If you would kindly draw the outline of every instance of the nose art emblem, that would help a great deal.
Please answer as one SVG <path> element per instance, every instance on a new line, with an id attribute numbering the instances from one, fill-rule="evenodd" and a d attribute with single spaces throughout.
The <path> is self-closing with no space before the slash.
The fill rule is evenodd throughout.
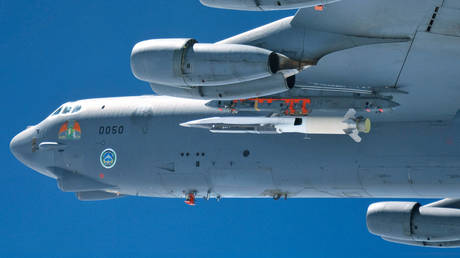
<path id="1" fill-rule="evenodd" d="M 103 150 L 100 156 L 100 162 L 103 167 L 109 169 L 115 166 L 117 157 L 116 152 L 112 149 L 108 148 L 108 149 Z"/>
<path id="2" fill-rule="evenodd" d="M 81 129 L 79 123 L 76 121 L 68 121 L 61 125 L 58 135 L 58 138 L 61 140 L 76 140 L 80 139 L 81 135 Z"/>

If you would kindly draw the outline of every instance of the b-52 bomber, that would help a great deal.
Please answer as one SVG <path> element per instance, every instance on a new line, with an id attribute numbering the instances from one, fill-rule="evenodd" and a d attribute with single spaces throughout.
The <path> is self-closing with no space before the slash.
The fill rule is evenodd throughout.
<path id="1" fill-rule="evenodd" d="M 45 175 L 56 179 L 59 189 L 65 192 L 75 192 L 78 199 L 85 201 L 110 199 L 126 196 L 145 196 L 165 198 L 183 198 L 188 205 L 196 205 L 198 199 L 245 198 L 397 198 L 436 198 L 442 200 L 422 206 L 416 202 L 378 202 L 369 206 L 366 217 L 369 231 L 388 241 L 411 245 L 434 247 L 460 247 L 460 241 L 460 59 L 460 2 L 455 0 L 289 0 L 200 0 L 205 5 L 217 8 L 257 11 L 274 11 L 282 9 L 299 9 L 294 15 L 215 43 L 201 43 L 192 38 L 152 39 L 137 43 L 132 49 L 130 62 L 133 75 L 150 86 L 156 95 L 149 96 L 89 99 L 65 103 L 40 123 L 27 128 L 12 139 L 10 147 L 15 157 L 27 166 Z"/>

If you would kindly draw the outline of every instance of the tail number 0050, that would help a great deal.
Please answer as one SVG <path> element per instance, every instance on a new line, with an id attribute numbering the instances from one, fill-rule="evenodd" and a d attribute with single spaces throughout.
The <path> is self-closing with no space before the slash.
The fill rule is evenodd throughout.
<path id="1" fill-rule="evenodd" d="M 101 135 L 105 134 L 108 135 L 123 134 L 124 132 L 124 126 L 122 125 L 113 125 L 111 126 L 100 126 L 99 129 L 99 134 Z"/>

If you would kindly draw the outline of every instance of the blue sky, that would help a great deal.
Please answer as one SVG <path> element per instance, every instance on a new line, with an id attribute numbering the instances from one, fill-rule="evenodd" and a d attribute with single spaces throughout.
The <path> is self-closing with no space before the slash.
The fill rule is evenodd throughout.
<path id="1" fill-rule="evenodd" d="M 293 11 L 256 13 L 212 9 L 201 6 L 198 0 L 112 1 L 12 1 L 0 0 L 0 82 L 2 87 L 1 112 L 1 141 L 0 156 L 3 168 L 0 174 L 1 189 L 0 200 L 0 257 L 20 256 L 75 257 L 97 256 L 196 257 L 395 257 L 459 256 L 460 250 L 425 249 L 388 243 L 367 232 L 365 218 L 367 206 L 377 200 L 361 199 L 309 199 L 281 201 L 224 199 L 220 202 L 200 200 L 197 207 L 184 206 L 183 200 L 127 197 L 117 200 L 94 202 L 79 202 L 73 194 L 60 192 L 57 188 L 55 181 L 32 171 L 16 161 L 9 151 L 9 140 L 28 125 L 37 123 L 64 102 L 85 98 L 151 94 L 148 85 L 135 79 L 130 72 L 129 57 L 132 46 L 139 41 L 152 38 L 181 37 L 192 37 L 202 42 L 213 42 L 293 14 Z"/>

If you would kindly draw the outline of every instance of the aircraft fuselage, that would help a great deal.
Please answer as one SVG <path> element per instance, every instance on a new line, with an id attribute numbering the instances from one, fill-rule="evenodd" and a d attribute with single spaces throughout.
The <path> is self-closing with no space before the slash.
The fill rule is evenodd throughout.
<path id="1" fill-rule="evenodd" d="M 311 135 L 309 140 L 302 134 L 264 135 L 242 134 L 213 134 L 207 130 L 181 127 L 180 123 L 206 117 L 232 115 L 204 105 L 205 101 L 151 96 L 82 100 L 71 105 L 81 105 L 81 112 L 52 115 L 37 125 L 27 129 L 12 140 L 11 147 L 15 156 L 31 168 L 56 179 L 64 174 L 78 175 L 98 183 L 90 189 L 97 190 L 104 185 L 111 186 L 110 190 L 124 195 L 183 198 L 187 193 L 195 193 L 197 197 L 253 198 L 268 197 L 306 198 L 311 197 L 373 197 L 440 198 L 460 196 L 460 138 L 457 124 L 452 122 L 382 122 L 374 124 L 370 134 L 364 135 L 361 143 L 356 143 L 344 135 Z M 79 185 L 78 180 L 71 184 Z"/>

